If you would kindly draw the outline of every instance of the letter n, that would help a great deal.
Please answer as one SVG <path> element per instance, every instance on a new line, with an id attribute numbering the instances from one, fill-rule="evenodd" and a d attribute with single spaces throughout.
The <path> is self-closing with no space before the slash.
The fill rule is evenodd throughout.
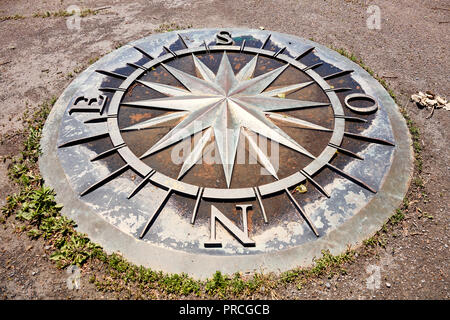
<path id="1" fill-rule="evenodd" d="M 211 206 L 211 227 L 210 240 L 204 243 L 204 246 L 208 248 L 215 247 L 222 247 L 222 242 L 216 240 L 216 222 L 219 221 L 231 235 L 233 235 L 242 245 L 246 247 L 250 247 L 255 246 L 255 242 L 248 237 L 247 220 L 247 208 L 252 206 L 247 204 L 248 205 L 236 205 L 242 209 L 243 220 L 244 230 L 240 230 L 236 225 L 214 206 Z"/>

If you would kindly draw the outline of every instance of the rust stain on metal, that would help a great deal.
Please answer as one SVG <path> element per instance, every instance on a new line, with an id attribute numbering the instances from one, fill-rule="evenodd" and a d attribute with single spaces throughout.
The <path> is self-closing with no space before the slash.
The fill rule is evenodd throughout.
<path id="1" fill-rule="evenodd" d="M 142 114 L 137 113 L 130 115 L 130 117 L 131 123 L 135 123 L 139 122 L 143 120 L 150 119 L 152 117 L 152 113 L 148 112 L 146 113 L 140 113 Z"/>

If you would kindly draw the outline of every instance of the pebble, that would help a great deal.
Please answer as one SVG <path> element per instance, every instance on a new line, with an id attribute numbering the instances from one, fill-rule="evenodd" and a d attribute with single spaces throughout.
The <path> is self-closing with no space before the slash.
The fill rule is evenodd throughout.
<path id="1" fill-rule="evenodd" d="M 331 284 L 328 282 L 325 284 L 326 288 L 330 289 L 331 288 Z"/>
<path id="2" fill-rule="evenodd" d="M 386 282 L 386 287 L 389 288 L 391 287 L 391 284 L 388 282 Z"/>
<path id="3" fill-rule="evenodd" d="M 33 276 L 37 274 L 37 272 L 33 271 L 32 274 Z"/>

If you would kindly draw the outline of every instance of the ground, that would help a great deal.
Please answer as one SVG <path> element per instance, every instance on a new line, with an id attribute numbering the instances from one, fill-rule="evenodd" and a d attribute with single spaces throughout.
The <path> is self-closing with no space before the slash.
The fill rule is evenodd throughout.
<path id="1" fill-rule="evenodd" d="M 406 218 L 382 238 L 386 246 L 360 247 L 354 262 L 345 266 L 346 274 L 311 279 L 299 290 L 296 285 L 288 285 L 275 293 L 256 295 L 261 298 L 298 299 L 449 299 L 449 223 L 448 214 L 450 171 L 448 151 L 450 144 L 448 133 L 450 112 L 440 109 L 428 120 L 429 110 L 419 108 L 408 100 L 412 93 L 428 90 L 449 98 L 450 88 L 449 74 L 450 60 L 448 55 L 450 8 L 447 0 L 379 0 L 375 1 L 345 0 L 251 1 L 173 0 L 133 1 L 77 1 L 49 0 L 42 2 L 15 0 L 3 0 L 0 4 L 0 34 L 3 44 L 0 49 L 0 133 L 1 137 L 0 154 L 4 160 L 0 164 L 0 205 L 4 205 L 6 196 L 15 191 L 15 187 L 7 178 L 8 156 L 20 153 L 20 135 L 16 132 L 25 126 L 21 119 L 25 109 L 32 109 L 54 96 L 59 96 L 76 75 L 99 57 L 130 41 L 155 33 L 175 28 L 241 27 L 259 28 L 292 34 L 311 39 L 324 45 L 342 48 L 360 58 L 396 93 L 398 103 L 405 108 L 420 130 L 423 164 L 421 189 L 416 182 L 411 185 L 408 197 L 418 200 Z M 82 271 L 81 290 L 69 290 L 66 284 L 67 274 L 65 270 L 60 270 L 49 260 L 45 245 L 41 240 L 30 240 L 26 235 L 15 232 L 15 220 L 9 219 L 0 228 L 0 297 L 8 299 L 115 299 L 117 294 L 99 292 L 89 281 L 89 270 Z M 89 12 L 81 19 L 80 30 L 69 30 L 66 23 L 70 17 L 45 15 L 65 9 L 74 4 L 83 9 L 102 8 L 95 15 Z M 369 30 L 366 23 L 370 15 L 366 9 L 373 4 L 379 6 L 382 20 L 380 30 Z M 45 17 L 33 17 L 37 12 Z"/>

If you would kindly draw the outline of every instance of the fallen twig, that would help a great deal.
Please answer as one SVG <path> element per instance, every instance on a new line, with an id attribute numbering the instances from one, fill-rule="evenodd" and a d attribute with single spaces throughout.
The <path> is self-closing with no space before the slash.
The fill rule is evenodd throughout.
<path id="1" fill-rule="evenodd" d="M 436 7 L 430 8 L 433 10 L 441 10 L 450 11 L 450 9 L 448 8 Z"/>
<path id="2" fill-rule="evenodd" d="M 105 7 L 100 7 L 92 10 L 94 11 L 94 12 L 107 9 L 111 8 L 111 6 L 103 6 Z"/>

